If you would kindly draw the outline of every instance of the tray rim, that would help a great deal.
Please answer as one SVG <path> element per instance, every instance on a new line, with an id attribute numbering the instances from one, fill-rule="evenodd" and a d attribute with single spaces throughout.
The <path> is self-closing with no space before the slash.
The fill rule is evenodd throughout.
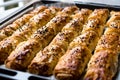
<path id="1" fill-rule="evenodd" d="M 9 24 L 10 23 L 9 20 L 10 20 L 15 17 L 15 16 L 20 14 L 22 12 L 26 12 L 24 11 L 27 10 L 29 7 L 34 7 L 35 4 L 39 2 L 47 2 L 45 1 L 50 2 L 62 2 L 58 0 L 34 0 L 32 1 L 20 8 L 16 10 L 7 16 L 1 19 L 0 20 L 0 29 Z M 78 5 L 76 4 L 81 5 L 85 5 L 90 6 L 99 7 L 112 8 L 120 10 L 120 6 L 116 5 L 112 5 L 99 3 L 89 2 L 78 1 L 74 1 L 75 4 Z M 5 25 L 6 22 L 7 22 L 9 23 Z M 17 16 L 14 20 L 18 18 Z M 12 19 L 11 23 L 13 21 Z M 33 8 L 33 9 L 34 9 L 35 8 Z M 25 13 L 23 13 L 23 14 L 24 14 Z"/>
<path id="2" fill-rule="evenodd" d="M 4 25 L 6 22 L 7 19 L 9 23 L 9 18 L 11 18 L 11 16 L 10 15 L 13 14 L 13 15 L 19 15 L 21 13 L 21 11 L 25 11 L 26 9 L 29 9 L 29 7 L 34 7 L 36 3 L 37 4 L 38 2 L 44 2 L 44 1 L 55 1 L 55 2 L 61 2 L 57 0 L 36 0 L 29 3 L 17 10 L 17 12 L 14 13 L 12 13 L 6 17 L 5 17 L 5 19 L 2 20 L 2 21 L 0 21 L 0 26 L 6 27 Z M 101 4 L 101 3 L 81 2 L 81 1 L 75 1 L 75 3 L 77 3 L 78 5 L 89 5 L 89 6 L 98 6 L 98 7 L 110 7 L 110 8 L 115 8 L 120 10 L 120 6 L 116 6 L 116 5 L 107 5 L 107 4 Z M 31 73 L 26 72 L 25 73 L 21 71 L 18 71 L 18 70 L 7 69 L 7 68 L 0 67 L 0 69 L 6 69 L 6 70 L 14 71 L 18 73 L 22 73 L 25 74 L 26 73 L 29 74 L 30 76 L 35 76 L 35 77 L 38 77 L 41 78 L 41 76 L 29 73 Z M 52 80 L 52 77 L 44 77 L 44 76 L 42 78 L 49 79 L 49 80 Z M 9 77 L 13 79 L 14 77 L 13 76 L 11 77 L 11 76 L 7 76 L 7 75 L 2 74 L 3 75 L 3 78 L 5 76 Z M 12 18 L 14 18 L 14 16 L 12 16 Z M 7 24 L 9 24 L 7 23 Z M 10 16 L 10 17 L 9 16 Z M 0 65 L 1 66 L 1 65 Z M 1 73 L 0 73 L 1 74 Z M 0 75 L 1 76 L 1 75 Z"/>

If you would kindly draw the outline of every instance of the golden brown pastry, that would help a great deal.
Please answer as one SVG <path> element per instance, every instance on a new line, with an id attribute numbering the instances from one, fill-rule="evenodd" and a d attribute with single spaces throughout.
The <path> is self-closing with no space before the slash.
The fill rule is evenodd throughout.
<path id="1" fill-rule="evenodd" d="M 84 80 L 99 80 L 97 79 L 104 80 L 112 80 L 112 79 L 116 73 L 117 72 L 118 62 L 118 48 L 117 48 L 119 40 L 119 36 L 113 33 L 109 34 L 111 33 L 107 34 L 106 34 L 102 36 L 98 43 L 97 47 L 96 47 L 94 55 L 92 57 L 89 62 L 86 74 Z"/>
<path id="2" fill-rule="evenodd" d="M 96 32 L 95 32 L 91 30 L 92 31 L 88 31 L 85 33 L 80 35 L 73 40 L 69 45 L 69 49 L 73 49 L 72 48 L 80 45 L 83 46 L 87 46 L 91 51 L 91 53 L 94 49 L 99 39 L 99 37 Z"/>
<path id="3" fill-rule="evenodd" d="M 60 15 L 63 14 L 61 15 L 66 14 L 75 14 L 78 10 L 79 12 L 79 8 L 76 6 L 70 6 L 68 7 L 64 7 L 64 9 L 60 12 L 56 13 L 59 15 Z"/>
<path id="4" fill-rule="evenodd" d="M 110 18 L 107 22 L 106 26 L 110 28 L 107 28 L 107 31 L 104 31 L 108 33 L 111 32 L 115 32 L 119 34 L 120 32 L 120 12 L 116 12 L 112 11 L 111 13 L 111 17 Z"/>
<path id="5" fill-rule="evenodd" d="M 86 34 L 83 34 L 74 39 L 70 44 L 66 53 L 64 53 L 66 54 L 61 57 L 63 58 L 60 58 L 58 63 L 54 70 L 54 75 L 55 75 L 57 79 L 64 80 L 68 79 L 69 80 L 78 79 L 84 70 L 85 67 L 89 60 L 92 55 L 91 52 L 92 54 L 92 50 L 96 45 L 94 44 L 96 44 L 99 38 L 97 34 L 93 31 L 89 32 L 91 31 L 87 32 Z M 83 49 L 80 48 L 82 47 Z"/>
<path id="6" fill-rule="evenodd" d="M 117 11 L 116 13 L 113 14 L 113 12 L 110 18 L 107 23 L 108 27 L 105 31 L 104 34 L 98 42 L 98 43 L 94 52 L 94 54 L 90 60 L 88 64 L 87 71 L 85 75 L 84 80 L 113 80 L 113 78 L 115 75 L 117 71 L 118 63 L 119 49 L 119 45 L 120 37 L 118 33 L 119 33 L 119 21 L 120 19 L 117 19 L 120 17 L 120 13 L 119 15 Z"/>
<path id="7" fill-rule="evenodd" d="M 42 51 L 38 52 L 36 56 L 32 61 L 28 68 L 29 72 L 37 74 L 44 75 L 48 76 L 53 74 L 53 72 L 54 68 L 58 61 L 60 57 L 64 54 L 67 49 L 68 45 L 75 37 L 79 35 L 82 29 L 83 25 L 87 20 L 87 18 L 92 11 L 87 9 L 82 9 L 81 11 L 77 13 L 73 16 L 73 20 L 70 21 L 67 25 L 63 27 L 62 31 L 56 35 L 56 36 L 47 47 L 45 47 Z"/>
<path id="8" fill-rule="evenodd" d="M 119 37 L 119 35 L 113 32 L 105 34 L 104 34 L 98 42 L 97 46 L 96 47 L 96 51 L 95 49 L 96 52 L 100 50 L 107 49 L 112 50 L 114 50 L 112 51 L 117 50 L 118 43 Z"/>
<path id="9" fill-rule="evenodd" d="M 84 26 L 82 33 L 83 34 L 87 32 L 87 31 L 91 31 L 91 30 L 96 32 L 100 37 L 103 32 L 103 28 L 104 30 L 105 25 L 100 25 L 99 23 L 101 22 L 97 19 L 91 19 L 93 20 L 88 20 L 87 24 L 85 25 Z"/>
<path id="10" fill-rule="evenodd" d="M 52 19 L 44 26 L 36 31 L 31 37 L 30 39 L 24 42 L 21 43 L 19 43 L 23 45 L 18 46 L 20 45 L 18 45 L 16 49 L 13 51 L 12 52 L 8 58 L 7 59 L 5 63 L 6 67 L 9 68 L 21 70 L 25 70 L 30 63 L 31 61 L 34 57 L 38 51 L 39 50 L 43 49 L 43 48 L 49 44 L 49 43 L 58 32 L 60 32 L 63 27 L 64 26 L 71 20 L 71 16 L 70 18 L 71 13 L 75 13 L 74 12 L 74 10 L 70 9 L 72 10 L 70 14 L 69 12 L 68 15 L 66 12 L 66 15 L 63 11 L 64 14 L 58 15 L 56 16 Z M 30 45 L 35 43 L 37 45 L 32 45 L 32 46 Z M 26 56 L 22 54 L 26 54 L 28 56 Z M 17 49 L 19 48 L 19 50 L 15 50 Z M 38 47 L 35 46 L 38 45 Z M 17 57 L 21 56 L 20 57 L 20 58 Z"/>
<path id="11" fill-rule="evenodd" d="M 44 12 L 40 13 L 32 18 L 31 19 L 27 24 L 26 22 L 26 26 L 25 24 L 21 29 L 19 29 L 13 33 L 13 35 L 7 38 L 0 42 L 0 54 L 3 54 L 1 55 L 0 56 L 0 63 L 3 63 L 5 59 L 6 58 L 7 58 L 7 57 L 10 53 L 10 51 L 11 53 L 13 49 L 14 50 L 18 43 L 22 42 L 22 41 L 26 40 L 39 28 L 43 26 L 48 22 L 49 22 L 50 19 L 53 18 L 60 9 L 59 8 L 51 7 L 50 8 L 45 10 Z M 16 41 L 16 43 L 12 43 L 15 41 Z M 12 46 L 9 48 L 7 47 Z M 3 57 L 4 59 L 2 59 Z M 3 55 L 5 56 L 2 56 Z"/>
<path id="12" fill-rule="evenodd" d="M 83 72 L 84 72 L 84 70 L 88 62 L 92 55 L 92 52 L 96 45 L 99 38 L 99 36 L 100 36 L 102 35 L 97 33 L 102 33 L 104 28 L 103 28 L 108 16 L 108 13 L 109 11 L 105 9 L 96 9 L 98 10 L 94 10 L 92 14 L 90 15 L 86 24 L 82 31 L 81 35 L 76 38 L 70 43 L 66 53 L 60 58 L 54 70 L 54 74 L 57 79 L 60 80 L 78 80 Z M 107 16 L 103 19 L 101 18 L 103 18 L 103 14 Z M 89 22 L 89 21 L 94 21 L 90 23 Z M 93 22 L 96 21 L 95 23 Z M 91 28 L 92 26 L 92 30 Z M 97 27 L 97 31 L 96 29 Z"/>
<path id="13" fill-rule="evenodd" d="M 43 43 L 39 41 L 37 41 L 34 39 L 30 39 L 30 40 L 22 42 L 19 44 L 18 45 L 15 49 L 15 50 L 10 53 L 12 54 L 10 54 L 5 62 L 6 67 L 9 68 L 14 69 L 25 70 L 24 67 L 25 69 L 26 65 L 29 65 L 27 64 L 31 62 L 28 61 L 32 60 L 32 56 L 33 58 L 35 54 L 36 53 L 40 50 L 38 49 L 43 47 L 38 43 Z"/>
<path id="14" fill-rule="evenodd" d="M 71 49 L 67 50 L 66 54 L 65 54 L 60 58 L 58 63 L 55 68 L 54 73 L 54 74 L 58 80 L 77 80 L 80 76 L 80 75 L 84 70 L 84 68 L 82 67 L 86 66 L 86 64 L 91 56 L 91 51 L 85 46 L 77 46 Z"/>
<path id="15" fill-rule="evenodd" d="M 11 36 L 16 30 L 20 28 L 27 23 L 30 19 L 31 18 L 35 15 L 39 13 L 39 12 L 43 12 L 47 7 L 45 6 L 41 6 L 37 8 L 29 13 L 25 14 L 21 17 L 16 20 L 11 24 L 7 26 L 0 31 L 0 41 L 1 41 L 5 38 Z"/>
<path id="16" fill-rule="evenodd" d="M 97 19 L 95 18 L 99 19 L 99 24 L 102 25 L 100 24 L 105 24 L 106 20 L 107 19 L 109 14 L 109 10 L 107 9 L 95 9 L 93 13 L 90 15 L 88 19 L 90 20 L 93 19 Z"/>
<path id="17" fill-rule="evenodd" d="M 42 5 L 40 6 L 39 6 L 28 13 L 33 14 L 37 14 L 45 10 L 46 8 L 47 10 L 47 7 Z"/>
<path id="18" fill-rule="evenodd" d="M 90 15 L 86 24 L 83 29 L 82 33 L 86 33 L 86 31 L 92 30 L 96 32 L 96 34 L 97 32 L 100 37 L 103 32 L 103 30 L 105 26 L 104 24 L 105 24 L 107 17 L 108 19 L 109 13 L 108 9 L 95 9 L 93 13 Z"/>
<path id="19" fill-rule="evenodd" d="M 116 20 L 120 20 L 120 12 L 111 11 L 110 19 L 108 20 L 106 25 L 109 26 L 110 23 Z"/>
<path id="20" fill-rule="evenodd" d="M 104 49 L 105 50 L 99 50 L 98 52 L 94 53 L 94 54 L 90 60 L 89 65 L 88 63 L 87 74 L 86 72 L 85 76 L 83 80 L 112 80 L 112 79 L 117 71 L 118 61 L 118 53 L 117 55 L 118 52 L 117 51 L 113 51 Z"/>
<path id="21" fill-rule="evenodd" d="M 109 28 L 107 28 L 104 34 L 114 32 L 118 34 L 120 34 L 120 20 L 117 20 L 110 22 L 109 26 L 108 24 Z"/>
<path id="22" fill-rule="evenodd" d="M 110 27 L 106 29 L 105 34 L 110 33 L 112 32 L 113 34 L 113 32 L 117 34 L 115 35 L 119 35 L 120 33 L 120 12 L 118 12 L 112 11 L 111 14 L 111 16 L 107 23 L 107 27 Z M 119 38 L 119 42 L 118 47 L 120 53 L 120 40 Z"/>
<path id="23" fill-rule="evenodd" d="M 42 12 L 46 9 L 48 8 L 45 6 L 40 6 L 34 9 L 34 10 L 27 14 L 25 14 L 21 17 L 13 22 L 13 24 L 17 24 L 17 25 L 21 26 L 28 22 L 29 20 L 30 19 L 34 16 Z M 27 17 L 30 16 L 31 15 L 31 17 Z"/>

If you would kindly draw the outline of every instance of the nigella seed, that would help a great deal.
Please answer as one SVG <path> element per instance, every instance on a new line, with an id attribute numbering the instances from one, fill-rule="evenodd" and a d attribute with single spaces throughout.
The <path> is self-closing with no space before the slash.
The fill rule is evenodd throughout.
<path id="1" fill-rule="evenodd" d="M 95 63 L 99 62 L 98 58 L 96 61 L 95 59 Z"/>
<path id="2" fill-rule="evenodd" d="M 99 65 L 100 69 L 101 68 L 105 67 L 103 65 Z"/>
<path id="3" fill-rule="evenodd" d="M 9 28 L 14 31 L 16 30 L 10 26 Z"/>

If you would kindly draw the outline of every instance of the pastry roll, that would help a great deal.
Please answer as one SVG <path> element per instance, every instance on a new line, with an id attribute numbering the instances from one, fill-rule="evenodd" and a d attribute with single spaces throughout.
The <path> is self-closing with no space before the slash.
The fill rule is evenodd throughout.
<path id="1" fill-rule="evenodd" d="M 117 13 L 114 14 L 118 14 L 115 16 L 115 15 L 112 14 L 112 15 L 108 21 L 107 23 L 108 27 L 105 31 L 104 34 L 98 42 L 98 43 L 94 52 L 94 54 L 90 60 L 88 64 L 87 70 L 85 75 L 84 80 L 112 80 L 115 75 L 117 71 L 118 64 L 119 48 L 119 43 L 120 37 L 118 33 L 120 31 L 116 29 L 119 29 L 119 23 L 118 24 L 119 19 L 115 18 L 117 15 L 117 17 L 119 16 L 120 17 L 120 15 Z M 116 26 L 117 24 L 118 26 Z M 111 19 L 112 18 L 114 19 Z"/>
<path id="2" fill-rule="evenodd" d="M 57 15 L 70 14 L 72 14 L 70 15 L 77 13 L 75 12 L 79 11 L 79 8 L 76 6 L 71 6 L 67 7 L 63 7 L 65 8 L 60 12 L 57 13 Z"/>
<path id="3" fill-rule="evenodd" d="M 93 19 L 91 20 L 87 20 L 89 21 L 85 24 L 87 25 L 84 25 L 84 27 L 82 31 L 82 34 L 86 33 L 88 31 L 94 31 L 99 35 L 97 36 L 101 36 L 101 35 L 103 32 L 103 30 L 105 26 L 104 25 L 100 25 L 99 22 L 101 22 L 97 19 Z"/>
<path id="4" fill-rule="evenodd" d="M 108 27 L 110 23 L 116 20 L 120 20 L 120 12 L 118 12 L 112 11 L 110 15 L 110 19 L 109 19 L 106 24 Z"/>
<path id="5" fill-rule="evenodd" d="M 18 44 L 18 40 L 14 39 L 14 37 L 9 37 L 0 42 L 0 64 L 3 64 L 5 60 L 14 48 L 15 47 L 17 47 L 13 44 Z"/>
<path id="6" fill-rule="evenodd" d="M 11 24 L 7 26 L 0 31 L 0 41 L 7 37 L 11 36 L 16 30 L 20 28 L 28 22 L 29 22 L 30 18 L 32 18 L 32 17 L 40 12 L 42 12 L 46 9 L 48 8 L 44 6 L 41 6 L 37 8 L 30 13 L 24 14 L 23 16 L 16 20 Z"/>
<path id="7" fill-rule="evenodd" d="M 43 49 L 43 51 L 38 52 L 36 56 L 32 61 L 28 68 L 29 72 L 37 74 L 49 76 L 52 75 L 53 71 L 54 68 L 59 58 L 60 57 L 64 54 L 68 46 L 68 43 L 73 39 L 74 36 L 75 35 L 71 32 L 60 32 L 60 34 L 59 32 L 55 38 L 54 38 L 50 44 L 51 45 L 49 45 Z M 71 36 L 73 36 L 73 37 L 69 38 Z M 44 69 L 45 67 L 46 69 L 46 70 Z"/>
<path id="8" fill-rule="evenodd" d="M 0 30 L 0 41 L 1 41 L 7 37 L 12 35 L 14 31 L 16 31 L 17 30 L 19 26 L 16 24 L 9 24 L 8 26 Z"/>
<path id="9" fill-rule="evenodd" d="M 86 64 L 92 55 L 90 50 L 85 46 L 77 46 L 71 49 L 67 50 L 66 54 L 63 55 L 59 60 L 59 61 L 54 70 L 54 74 L 58 80 L 78 80 L 78 79 L 84 70 L 84 66 L 86 66 Z"/>
<path id="10" fill-rule="evenodd" d="M 92 30 L 97 32 L 100 37 L 103 32 L 103 28 L 104 30 L 105 25 L 102 24 L 106 24 L 105 23 L 109 15 L 109 10 L 107 9 L 95 9 L 91 15 L 89 16 L 88 21 L 84 27 L 82 33 L 85 33 L 87 31 Z"/>
<path id="11" fill-rule="evenodd" d="M 120 20 L 115 20 L 117 21 L 114 21 L 109 24 L 109 28 L 107 28 L 104 34 L 110 33 L 113 32 L 119 34 L 120 34 Z"/>
<path id="12" fill-rule="evenodd" d="M 73 19 L 70 23 L 63 27 L 62 31 L 68 31 L 66 30 L 70 31 L 68 30 L 74 30 L 74 31 L 79 30 L 81 33 L 81 29 L 82 31 L 83 27 L 84 26 L 80 27 L 75 28 L 75 26 L 81 26 L 82 25 L 86 23 L 84 22 L 86 22 L 88 17 L 91 13 L 92 11 L 88 9 L 81 9 L 81 10 L 76 13 L 76 14 L 72 16 L 73 18 Z M 80 25 L 78 25 L 78 24 L 79 24 Z M 77 31 L 77 32 L 78 32 L 79 31 Z"/>
<path id="13" fill-rule="evenodd" d="M 115 75 L 117 71 L 118 63 L 118 49 L 117 49 L 119 37 L 117 36 L 117 39 L 118 40 L 114 39 L 113 38 L 116 38 L 116 37 L 112 37 L 113 41 L 114 40 L 115 40 L 112 44 L 108 44 L 109 42 L 106 44 L 102 45 L 102 48 L 101 45 L 98 44 L 94 54 L 90 60 L 88 66 L 87 71 L 85 75 L 84 80 L 95 80 L 99 79 L 104 80 L 112 80 L 112 79 Z M 109 39 L 105 39 L 107 40 L 105 42 L 109 41 Z M 111 46 L 115 48 L 110 49 Z M 102 42 L 101 39 L 100 41 Z M 109 47 L 105 47 L 108 46 L 109 46 Z"/>
<path id="14" fill-rule="evenodd" d="M 118 12 L 112 11 L 111 14 L 111 16 L 107 23 L 107 26 L 110 28 L 107 28 L 105 34 L 113 32 L 118 34 L 115 35 L 119 35 L 120 33 L 120 12 Z M 119 42 L 118 47 L 120 53 L 120 40 L 119 38 Z"/>
<path id="15" fill-rule="evenodd" d="M 54 70 L 54 75 L 55 75 L 57 79 L 64 80 L 71 80 L 80 78 L 80 76 L 83 72 L 85 67 L 92 55 L 91 52 L 92 54 L 92 50 L 95 46 L 95 45 L 97 42 L 99 38 L 97 34 L 93 31 L 89 32 L 85 33 L 87 34 L 82 34 L 76 38 L 70 43 L 67 51 L 59 60 L 59 61 L 56 66 Z"/>
<path id="16" fill-rule="evenodd" d="M 7 57 L 10 53 L 11 52 L 13 51 L 11 50 L 14 50 L 17 45 L 19 43 L 23 41 L 28 39 L 37 29 L 45 25 L 49 20 L 55 16 L 55 14 L 61 9 L 58 8 L 50 7 L 50 9 L 47 9 L 43 12 L 37 15 L 32 18 L 31 18 L 30 22 L 25 25 L 20 29 L 14 32 L 13 35 L 7 38 L 0 42 L 0 53 L 6 55 L 6 56 L 0 56 L 0 63 L 3 63 L 4 60 L 1 58 L 6 57 L 3 59 L 7 58 Z M 10 50 L 12 51 L 8 52 L 4 50 L 6 50 L 6 49 Z M 15 44 L 11 42 L 15 42 L 14 41 L 17 41 L 17 44 L 15 43 Z M 10 46 L 11 46 L 11 48 L 7 48 Z M 53 10 L 54 12 L 55 13 L 52 12 Z M 5 47 L 3 46 L 6 45 Z M 56 13 L 55 12 L 56 10 Z M 11 38 L 13 39 L 10 39 Z"/>
<path id="17" fill-rule="evenodd" d="M 118 60 L 118 54 L 117 53 L 119 52 L 110 50 L 104 49 L 102 50 L 100 50 L 95 53 L 94 54 L 90 60 L 89 65 L 88 63 L 87 74 L 86 72 L 85 76 L 83 80 L 112 80 L 112 79 L 116 73 L 117 72 Z"/>
<path id="18" fill-rule="evenodd" d="M 97 12 L 95 9 L 93 12 L 89 17 L 87 22 L 85 26 L 82 31 L 81 35 L 77 37 L 70 43 L 68 48 L 66 52 L 59 60 L 54 70 L 54 74 L 57 79 L 60 80 L 72 80 L 76 79 L 75 80 L 79 79 L 82 73 L 83 73 L 86 66 L 92 55 L 92 51 L 93 51 L 101 34 L 97 34 L 100 33 L 102 33 L 104 28 L 104 24 L 106 21 L 108 17 L 108 10 L 106 12 L 106 9 L 103 9 L 103 12 L 102 9 L 98 9 Z M 90 23 L 92 24 L 87 23 L 92 20 L 93 21 L 98 20 L 95 22 Z M 107 16 L 104 20 L 103 18 L 103 14 Z M 92 30 L 90 26 L 94 27 Z M 98 30 L 97 31 L 95 27 L 97 27 Z M 98 19 L 97 17 L 98 15 Z M 93 26 L 94 25 L 96 26 Z"/>
<path id="19" fill-rule="evenodd" d="M 80 35 L 73 40 L 69 45 L 69 49 L 73 49 L 72 48 L 80 45 L 83 46 L 87 46 L 91 51 L 91 53 L 94 49 L 99 39 L 99 37 L 96 32 L 92 31 L 88 31 L 85 33 Z"/>
<path id="20" fill-rule="evenodd" d="M 107 9 L 95 9 L 93 13 L 90 15 L 88 19 L 90 20 L 93 19 L 99 19 L 99 24 L 105 24 L 106 20 L 107 19 L 109 14 L 109 10 Z"/>
<path id="21" fill-rule="evenodd" d="M 17 48 L 13 51 L 12 52 L 5 62 L 6 67 L 9 68 L 20 70 L 25 70 L 30 63 L 31 61 L 34 57 L 38 51 L 39 50 L 43 49 L 43 48 L 49 44 L 49 43 L 58 32 L 60 32 L 64 25 L 65 26 L 71 19 L 71 18 L 69 14 L 66 14 L 62 15 L 58 15 L 56 16 L 52 19 L 44 26 L 36 31 L 31 37 L 31 38 L 24 42 L 23 42 L 19 44 L 23 44 L 20 46 L 16 46 L 22 49 L 18 50 L 16 50 Z M 34 43 L 34 41 L 38 42 L 36 44 L 40 45 L 40 47 L 36 47 L 36 45 L 32 45 L 32 47 L 29 47 L 30 45 Z M 22 57 L 22 59 L 17 59 L 18 56 Z M 24 52 L 26 52 L 26 50 L 31 50 L 27 53 Z M 24 53 L 27 55 L 27 56 L 22 55 L 24 54 Z M 37 51 L 32 51 L 35 50 Z M 16 65 L 13 65 L 14 64 Z"/>
<path id="22" fill-rule="evenodd" d="M 33 10 L 28 13 L 32 14 L 37 14 L 45 10 L 46 8 L 47 10 L 47 7 L 42 5 L 43 6 L 39 6 Z"/>
<path id="23" fill-rule="evenodd" d="M 79 35 L 82 29 L 84 23 L 86 22 L 87 18 L 91 12 L 91 10 L 86 9 L 82 9 L 81 11 L 77 13 L 73 16 L 73 20 L 70 21 L 67 25 L 63 27 L 62 31 L 56 35 L 56 37 L 52 40 L 50 44 L 41 51 L 39 53 L 38 52 L 36 56 L 32 61 L 28 68 L 29 72 L 37 74 L 49 76 L 53 74 L 53 72 L 54 68 L 58 61 L 60 57 L 64 54 L 67 49 L 69 43 L 78 35 Z M 45 69 L 46 67 L 46 71 Z"/>
<path id="24" fill-rule="evenodd" d="M 108 30 L 106 32 L 109 33 L 114 32 L 120 34 L 120 12 L 116 12 L 112 11 L 111 14 L 111 16 L 107 23 L 107 27 L 110 27 L 106 29 Z M 106 34 L 107 33 L 105 33 L 105 34 Z"/>
<path id="25" fill-rule="evenodd" d="M 108 48 L 106 49 L 113 50 L 117 50 L 118 43 L 119 37 L 119 35 L 117 33 L 111 32 L 112 33 L 104 34 L 98 42 L 98 43 L 95 50 L 96 51 L 102 50 Z M 105 30 L 105 32 L 106 32 L 106 31 Z M 113 44 L 114 44 L 114 45 L 113 46 Z"/>
<path id="26" fill-rule="evenodd" d="M 8 68 L 21 70 L 25 70 L 26 65 L 28 65 L 29 61 L 33 60 L 32 59 L 33 56 L 34 58 L 35 53 L 39 51 L 39 48 L 42 48 L 41 44 L 38 43 L 43 43 L 33 39 L 28 40 L 30 41 L 26 41 L 22 42 L 19 44 L 18 45 L 15 49 L 15 50 L 11 52 L 11 53 L 5 62 L 6 67 Z"/>

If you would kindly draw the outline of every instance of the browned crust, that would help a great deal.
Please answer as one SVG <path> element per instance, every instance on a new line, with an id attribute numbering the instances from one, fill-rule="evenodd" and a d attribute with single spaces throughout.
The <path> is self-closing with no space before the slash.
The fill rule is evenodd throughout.
<path id="1" fill-rule="evenodd" d="M 20 28 L 27 23 L 30 19 L 31 18 L 35 15 L 39 13 L 40 12 L 42 12 L 46 9 L 48 8 L 45 6 L 41 6 L 39 7 L 38 8 L 34 10 L 29 13 L 25 14 L 21 17 L 16 20 L 11 24 L 7 26 L 0 31 L 0 41 L 7 37 L 11 36 L 16 30 Z M 4 36 L 3 37 L 3 35 L 4 35 Z"/>
<path id="2" fill-rule="evenodd" d="M 65 26 L 63 28 L 61 32 L 57 34 L 55 38 L 52 40 L 50 44 L 41 51 L 39 53 L 38 52 L 36 56 L 32 61 L 28 68 L 29 70 L 29 72 L 37 74 L 44 75 L 49 76 L 47 75 L 52 75 L 53 73 L 54 68 L 58 61 L 60 57 L 64 54 L 68 47 L 68 44 L 78 35 L 79 35 L 82 29 L 84 23 L 86 22 L 87 18 L 91 12 L 91 10 L 86 9 L 82 9 L 82 10 L 74 15 L 73 14 L 73 19 Z"/>
<path id="3" fill-rule="evenodd" d="M 47 23 L 45 27 L 44 25 L 43 27 L 38 29 L 31 37 L 30 39 L 24 42 L 21 43 L 25 43 L 17 47 L 22 49 L 17 50 L 17 48 L 13 51 L 7 59 L 5 65 L 6 63 L 6 67 L 16 69 L 22 69 L 22 70 L 26 69 L 28 65 L 29 65 L 31 61 L 39 50 L 43 49 L 44 47 L 48 45 L 48 44 L 53 38 L 62 28 L 66 23 L 70 21 L 71 17 L 70 19 L 70 15 L 69 17 L 67 13 L 66 15 L 58 15 L 56 16 Z M 18 68 L 17 67 L 18 65 L 22 67 Z M 19 56 L 22 58 L 24 59 L 19 59 Z M 11 64 L 14 64 L 15 62 L 16 66 Z M 36 44 L 34 45 L 30 46 L 32 45 L 30 44 Z M 22 55 L 25 54 L 26 54 L 26 56 Z M 38 44 L 38 48 L 37 46 Z M 19 55 L 17 55 L 18 53 Z M 27 51 L 29 52 L 26 52 Z"/>
<path id="4" fill-rule="evenodd" d="M 99 80 L 97 79 L 102 80 L 112 80 L 112 79 L 117 71 L 118 61 L 118 55 L 116 51 L 104 50 L 106 49 L 102 50 L 101 50 L 95 53 L 92 57 L 88 65 L 87 72 L 85 76 L 84 80 Z"/>
<path id="5" fill-rule="evenodd" d="M 120 39 L 119 32 L 119 21 L 120 13 L 118 12 L 115 13 L 114 11 L 111 15 L 111 16 L 107 23 L 108 28 L 105 30 L 104 34 L 99 41 L 94 52 L 94 54 L 90 60 L 88 66 L 87 71 L 85 75 L 84 80 L 112 80 L 115 75 L 117 71 L 118 64 L 119 48 L 119 43 Z"/>
<path id="6" fill-rule="evenodd" d="M 29 39 L 30 36 L 39 28 L 43 26 L 48 22 L 49 22 L 49 20 L 55 16 L 55 13 L 52 12 L 52 10 L 56 10 L 56 8 L 50 7 L 51 8 L 47 9 L 43 12 L 36 15 L 32 18 L 31 19 L 28 24 L 27 22 L 26 25 L 25 25 L 20 29 L 19 29 L 13 33 L 13 35 L 5 39 L 1 42 L 0 43 L 0 51 L 2 51 L 2 53 L 0 53 L 1 54 L 6 54 L 7 52 L 8 56 L 16 47 L 19 43 L 28 39 Z M 1 45 L 3 44 L 7 45 L 5 47 Z M 1 55 L 1 57 L 0 55 L 1 59 L 5 57 Z M 59 10 L 59 8 L 58 8 L 56 12 L 60 11 Z M 15 41 L 17 41 L 17 43 L 12 43 Z M 3 61 L 0 61 L 1 62 L 3 63 Z M 9 42 L 6 41 L 10 40 L 9 41 Z M 11 46 L 11 48 L 8 47 Z"/>
<path id="7" fill-rule="evenodd" d="M 86 24 L 82 31 L 81 35 L 76 38 L 70 43 L 69 48 L 68 48 L 66 53 L 60 58 L 54 70 L 54 74 L 57 79 L 64 80 L 66 79 L 67 80 L 79 79 L 85 68 L 88 62 L 92 55 L 92 51 L 93 51 L 101 34 L 102 33 L 104 28 L 104 24 L 106 21 L 108 17 L 109 11 L 106 9 L 96 9 L 96 11 L 95 9 L 91 15 L 90 15 Z M 102 16 L 105 15 L 105 17 Z"/>

